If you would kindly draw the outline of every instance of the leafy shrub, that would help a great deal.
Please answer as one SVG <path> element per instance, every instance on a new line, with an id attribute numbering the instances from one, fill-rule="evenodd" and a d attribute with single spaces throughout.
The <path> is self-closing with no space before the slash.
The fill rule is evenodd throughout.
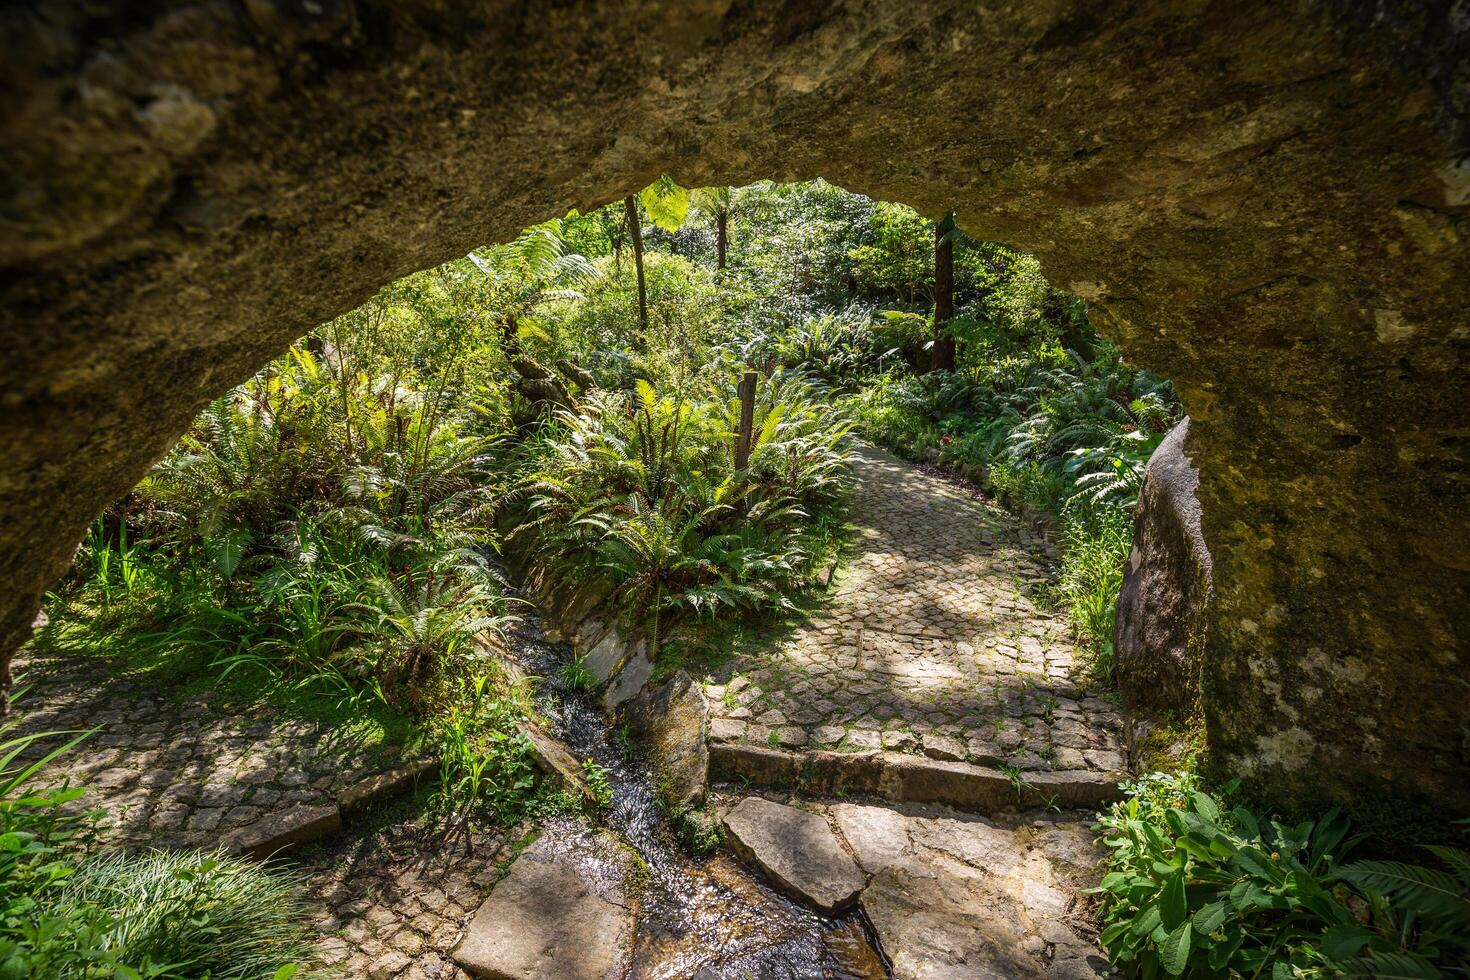
<path id="1" fill-rule="evenodd" d="M 11 978 L 82 971 L 95 957 L 107 963 L 106 936 L 112 920 L 100 910 L 89 908 L 56 909 L 53 898 L 92 846 L 100 812 L 79 812 L 69 806 L 83 795 L 81 787 L 40 787 L 38 777 L 47 765 L 76 746 L 84 736 L 78 736 L 29 763 L 21 756 L 44 739 L 66 733 L 52 732 L 10 737 L 0 743 L 0 977 Z M 0 736 L 14 732 L 13 720 L 0 727 Z"/>
<path id="2" fill-rule="evenodd" d="M 96 609 L 98 642 L 130 652 L 181 650 L 205 654 L 222 674 L 245 670 L 345 699 L 368 692 L 405 711 L 425 711 L 443 674 L 462 662 L 458 655 L 467 632 L 498 630 L 503 612 L 499 584 L 480 553 L 493 543 L 485 527 L 495 495 L 487 437 L 476 433 L 485 389 L 463 383 L 474 362 L 458 334 L 393 333 L 388 324 L 410 320 L 401 303 L 440 327 L 447 299 L 433 289 L 400 282 L 379 298 L 375 317 L 355 313 L 322 329 L 316 343 L 323 356 L 301 345 L 207 409 L 161 464 L 95 528 L 77 564 L 76 613 L 84 621 Z M 420 363 L 420 343 L 441 359 L 433 368 Z"/>
<path id="3" fill-rule="evenodd" d="M 1097 655 L 1093 665 L 1093 672 L 1104 679 L 1112 673 L 1112 645 L 1118 598 L 1122 583 L 1124 566 L 1131 548 L 1133 527 L 1130 512 L 1108 507 L 1073 507 L 1064 517 L 1061 530 L 1062 556 L 1058 587 L 1065 601 L 1072 622 Z"/>
<path id="4" fill-rule="evenodd" d="M 508 825 L 533 812 L 549 812 L 570 808 L 572 801 L 559 798 L 549 786 L 538 786 L 537 773 L 526 729 L 535 713 L 527 687 L 508 673 L 499 662 L 491 660 L 464 682 L 463 696 L 448 701 L 436 724 L 441 747 L 441 778 L 434 804 L 452 822 L 464 825 L 482 813 L 498 824 Z"/>
<path id="5" fill-rule="evenodd" d="M 541 443 L 539 464 L 526 480 L 526 523 L 519 533 L 531 539 L 533 575 L 543 580 L 604 582 L 629 623 L 649 629 L 656 650 L 669 625 L 667 615 L 710 616 L 721 610 L 742 611 L 783 606 L 814 570 L 815 553 L 808 538 L 811 521 L 838 506 L 845 489 L 846 452 L 841 447 L 847 424 L 802 381 L 776 376 L 767 380 L 757 401 L 752 451 L 746 468 L 736 471 L 733 456 L 739 408 L 733 375 L 710 372 L 697 396 L 658 395 L 648 382 L 640 382 L 633 397 L 603 392 L 589 399 L 581 413 L 562 418 L 563 435 Z"/>
<path id="6" fill-rule="evenodd" d="M 1094 893 L 1101 897 L 1102 939 L 1114 964 L 1135 976 L 1270 976 L 1274 978 L 1349 976 L 1438 977 L 1438 966 L 1466 966 L 1470 950 L 1470 854 L 1450 848 L 1432 849 L 1453 869 L 1453 874 L 1383 860 L 1342 864 L 1351 847 L 1348 822 L 1335 811 L 1291 827 L 1260 818 L 1241 805 L 1227 811 L 1190 776 L 1154 774 L 1126 787 L 1129 798 L 1099 817 L 1111 869 Z"/>

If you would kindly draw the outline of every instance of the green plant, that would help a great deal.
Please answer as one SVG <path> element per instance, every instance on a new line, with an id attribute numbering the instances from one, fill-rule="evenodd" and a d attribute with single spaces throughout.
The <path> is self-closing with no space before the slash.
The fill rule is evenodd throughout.
<path id="1" fill-rule="evenodd" d="M 306 910 L 299 898 L 299 878 L 219 854 L 153 851 L 143 854 L 96 857 L 82 863 L 54 895 L 52 907 L 64 915 L 85 909 L 101 909 L 112 922 L 105 936 L 105 945 L 126 962 L 150 965 L 168 975 L 232 978 L 290 977 L 290 964 L 307 960 L 311 954 Z"/>
<path id="2" fill-rule="evenodd" d="M 573 657 L 561 668 L 561 675 L 563 684 L 567 690 L 575 692 L 587 690 L 593 686 L 594 679 L 581 657 Z"/>
<path id="3" fill-rule="evenodd" d="M 484 683 L 477 684 L 481 692 L 467 709 L 451 704 L 440 721 L 441 757 L 440 787 L 435 802 L 453 824 L 466 827 L 477 813 L 488 813 L 498 824 L 509 825 L 536 806 L 536 771 L 524 727 L 527 708 L 511 693 L 487 694 Z M 541 809 L 558 809 L 557 805 L 548 802 Z"/>
<path id="4" fill-rule="evenodd" d="M 443 698 L 443 682 L 478 657 L 473 644 L 482 637 L 500 632 L 507 618 L 496 610 L 503 604 L 493 576 L 477 562 L 403 570 L 369 582 L 369 600 L 348 607 L 359 614 L 360 628 L 374 646 L 372 668 L 391 704 L 422 711 L 432 700 Z"/>
<path id="5" fill-rule="evenodd" d="M 1350 977 L 1432 977 L 1440 975 L 1437 966 L 1458 966 L 1460 973 L 1470 972 L 1470 851 L 1446 846 L 1426 845 L 1426 849 L 1444 865 L 1445 871 L 1396 861 L 1362 860 L 1341 868 L 1336 876 L 1366 896 L 1372 913 L 1369 923 L 1332 930 L 1324 940 L 1324 947 L 1334 959 L 1334 967 Z"/>
<path id="6" fill-rule="evenodd" d="M 1062 559 L 1058 584 L 1074 626 L 1095 652 L 1091 670 L 1103 679 L 1111 675 L 1112 644 L 1118 596 L 1122 585 L 1123 569 L 1132 543 L 1132 521 L 1130 513 L 1113 508 L 1088 507 L 1070 509 L 1062 523 Z"/>
<path id="7" fill-rule="evenodd" d="M 724 840 L 724 829 L 720 821 L 708 809 L 690 808 L 674 812 L 671 816 L 679 841 L 696 854 L 703 855 L 713 853 Z"/>
<path id="8" fill-rule="evenodd" d="M 594 393 L 579 414 L 562 416 L 565 433 L 538 446 L 541 458 L 524 483 L 526 521 L 516 534 L 534 543 L 533 576 L 542 581 L 605 583 L 628 624 L 644 631 L 655 654 L 680 621 L 790 606 L 792 596 L 811 579 L 813 547 L 827 555 L 834 537 L 829 524 L 818 521 L 813 539 L 810 519 L 835 513 L 845 490 L 846 453 L 840 446 L 846 428 L 838 416 L 818 403 L 814 391 L 796 379 L 771 378 L 758 400 L 749 465 L 736 472 L 733 463 L 734 430 L 739 414 L 732 373 L 710 372 L 700 398 L 677 392 L 663 396 L 642 380 L 631 397 Z"/>
<path id="9" fill-rule="evenodd" d="M 605 810 L 611 805 L 613 798 L 613 789 L 610 779 L 610 774 L 608 770 L 591 758 L 583 759 L 582 766 L 583 776 L 599 810 Z"/>
<path id="10" fill-rule="evenodd" d="M 1193 776 L 1153 774 L 1126 787 L 1128 799 L 1102 814 L 1099 822 L 1111 869 L 1093 893 L 1100 897 L 1103 928 L 1100 939 L 1115 964 L 1130 974 L 1213 977 L 1441 976 L 1438 966 L 1463 966 L 1470 962 L 1470 864 L 1465 853 L 1448 847 L 1431 849 L 1452 869 L 1448 873 L 1384 860 L 1341 863 L 1352 846 L 1347 821 L 1335 811 L 1291 827 L 1260 818 L 1242 805 L 1225 811 L 1214 796 L 1198 788 Z"/>
<path id="11" fill-rule="evenodd" d="M 1022 770 L 1013 764 L 999 763 L 996 767 L 1009 781 L 1016 795 L 1018 803 L 1024 799 L 1026 791 L 1034 788 Z"/>
<path id="12" fill-rule="evenodd" d="M 101 811 L 78 812 L 70 807 L 85 791 L 75 786 L 45 787 L 36 784 L 47 766 L 78 745 L 89 734 L 48 732 L 10 737 L 0 744 L 0 975 L 7 978 L 40 975 L 82 975 L 89 962 L 115 962 L 108 950 L 107 935 L 113 921 L 101 910 L 88 907 L 57 909 L 53 898 L 75 872 L 77 864 L 90 850 Z M 75 736 L 32 762 L 19 761 L 24 753 L 44 740 L 70 734 Z M 0 726 L 0 736 L 14 732 L 14 720 Z"/>

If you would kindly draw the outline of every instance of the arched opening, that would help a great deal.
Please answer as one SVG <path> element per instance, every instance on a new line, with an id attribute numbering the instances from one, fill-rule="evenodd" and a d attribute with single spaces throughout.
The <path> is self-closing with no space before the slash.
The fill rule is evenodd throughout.
<path id="1" fill-rule="evenodd" d="M 1217 589 L 1202 684 L 1213 758 L 1267 799 L 1287 804 L 1402 797 L 1465 813 L 1467 601 L 1464 366 L 1467 248 L 1464 108 L 1453 78 L 1466 38 L 1446 9 L 1400 9 L 1370 25 L 1352 8 L 1089 11 L 1075 5 L 857 9 L 788 5 L 780 10 L 715 4 L 686 9 L 550 12 L 522 19 L 357 5 L 185 7 L 122 21 L 91 9 L 62 20 L 7 14 L 8 61 L 4 264 L 4 434 L 12 455 L 0 483 L 6 583 L 0 638 L 14 647 L 93 516 L 143 474 L 209 399 L 246 377 L 309 327 L 356 307 L 382 285 L 549 216 L 614 200 L 667 171 L 692 186 L 818 175 L 875 197 L 908 202 L 933 219 L 954 210 L 963 229 L 1034 253 L 1053 282 L 1082 298 L 1129 359 L 1173 379 L 1192 420 L 1190 443 Z"/>

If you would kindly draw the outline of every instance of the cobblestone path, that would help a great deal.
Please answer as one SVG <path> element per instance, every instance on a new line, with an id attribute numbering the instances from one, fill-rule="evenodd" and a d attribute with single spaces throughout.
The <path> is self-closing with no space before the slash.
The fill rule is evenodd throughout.
<path id="1" fill-rule="evenodd" d="M 332 804 L 341 789 L 404 761 L 398 749 L 288 716 L 275 709 L 229 703 L 229 696 L 212 690 L 181 696 L 152 677 L 119 676 L 107 661 L 67 651 L 40 654 L 28 649 L 16 663 L 23 695 L 17 703 L 16 735 L 100 729 L 44 770 L 39 785 L 59 785 L 64 778 L 88 789 L 79 804 L 108 811 L 102 830 L 103 844 L 131 849 L 215 849 L 226 834 L 294 806 Z M 464 924 L 500 873 L 496 863 L 507 858 L 510 837 L 489 832 L 445 837 L 416 801 L 407 800 L 394 812 L 370 815 L 282 862 L 304 878 L 305 900 L 317 934 L 315 976 L 463 980 L 468 976 L 449 960 Z M 27 755 L 35 758 L 71 737 L 57 735 L 37 742 Z"/>
<path id="2" fill-rule="evenodd" d="M 300 804 L 317 805 L 334 801 L 337 791 L 399 762 L 398 755 L 346 732 L 324 730 L 311 722 L 285 717 L 267 707 L 226 704 L 226 698 L 211 690 L 180 697 L 149 677 L 118 676 L 107 660 L 61 651 L 41 655 L 28 651 L 16 662 L 24 693 L 17 703 L 18 734 L 99 729 L 45 770 L 45 782 L 58 783 L 64 778 L 87 789 L 83 804 L 109 809 L 103 839 L 124 847 L 192 848 L 216 846 L 224 833 L 248 826 L 271 813 Z M 35 744 L 33 756 L 66 741 L 56 736 Z"/>
<path id="3" fill-rule="evenodd" d="M 859 530 L 857 550 L 838 577 L 822 611 L 773 648 L 741 657 L 705 689 L 712 706 L 711 740 L 802 750 L 889 750 L 1022 770 L 1115 772 L 1123 769 L 1120 711 L 1088 683 L 1065 614 L 1038 606 L 1035 589 L 1047 581 L 1047 546 L 1012 517 L 953 482 L 917 469 L 879 449 L 863 446 L 856 460 L 852 518 Z"/>

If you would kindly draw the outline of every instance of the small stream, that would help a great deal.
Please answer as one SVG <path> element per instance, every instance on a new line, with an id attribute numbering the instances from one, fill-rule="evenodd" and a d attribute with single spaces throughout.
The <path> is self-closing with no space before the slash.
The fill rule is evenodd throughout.
<path id="1" fill-rule="evenodd" d="M 815 914 L 767 887 L 722 853 L 701 860 L 690 857 L 677 843 L 655 798 L 650 772 L 641 759 L 629 759 L 613 736 L 601 711 L 582 695 L 565 690 L 560 673 L 571 651 L 546 639 L 535 616 L 526 615 L 512 631 L 512 651 L 526 672 L 542 677 L 538 697 L 557 734 L 578 758 L 591 758 L 607 770 L 614 798 L 602 822 L 638 851 L 648 867 L 630 976 L 634 980 L 717 980 L 880 980 L 890 976 L 859 912 L 831 918 Z M 545 823 L 542 837 L 574 857 L 589 880 L 619 873 L 617 858 L 605 854 L 584 824 L 572 817 L 559 817 Z"/>

